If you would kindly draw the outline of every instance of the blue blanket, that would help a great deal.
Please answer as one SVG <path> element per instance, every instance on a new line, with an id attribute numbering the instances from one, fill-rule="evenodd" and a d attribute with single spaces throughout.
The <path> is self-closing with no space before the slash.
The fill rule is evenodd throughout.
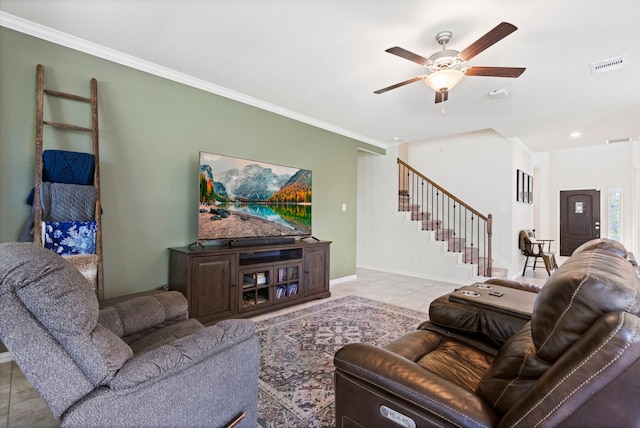
<path id="1" fill-rule="evenodd" d="M 85 185 L 93 185 L 94 175 L 95 159 L 93 154 L 78 152 L 59 150 L 45 150 L 43 153 L 43 172 L 42 181 L 46 182 Z M 27 204 L 33 205 L 33 188 L 27 199 Z"/>

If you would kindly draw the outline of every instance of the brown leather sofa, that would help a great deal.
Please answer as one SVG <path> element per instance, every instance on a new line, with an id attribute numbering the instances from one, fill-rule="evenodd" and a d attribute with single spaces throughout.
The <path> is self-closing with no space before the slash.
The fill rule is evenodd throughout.
<path id="1" fill-rule="evenodd" d="M 500 346 L 490 325 L 484 325 L 487 334 L 481 329 L 469 332 L 429 322 L 384 347 L 361 343 L 346 345 L 335 354 L 336 428 L 369 427 L 408 427 L 445 426 L 468 427 L 627 427 L 640 426 L 640 282 L 630 254 L 618 243 L 601 238 L 583 245 L 549 278 L 536 297 L 530 321 Z M 472 311 L 472 320 L 485 319 Z"/>

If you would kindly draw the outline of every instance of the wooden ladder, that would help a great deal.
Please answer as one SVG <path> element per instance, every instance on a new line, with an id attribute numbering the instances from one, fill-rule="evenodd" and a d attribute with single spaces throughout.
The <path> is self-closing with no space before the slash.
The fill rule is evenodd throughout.
<path id="1" fill-rule="evenodd" d="M 65 130 L 90 133 L 92 137 L 92 150 L 94 158 L 94 184 L 96 191 L 95 219 L 97 227 L 96 238 L 97 272 L 96 291 L 99 301 L 104 300 L 104 277 L 102 243 L 102 233 L 100 192 L 99 155 L 98 110 L 98 97 L 97 82 L 95 78 L 90 79 L 90 97 L 86 97 L 45 89 L 44 84 L 44 65 L 38 64 L 36 72 L 36 135 L 35 158 L 35 176 L 33 206 L 34 210 L 34 244 L 42 246 L 42 236 L 39 232 L 42 222 L 42 207 L 40 199 L 40 187 L 43 176 L 43 127 L 46 125 Z M 45 95 L 72 100 L 89 104 L 91 108 L 91 128 L 68 124 L 53 122 L 44 120 L 44 103 Z"/>

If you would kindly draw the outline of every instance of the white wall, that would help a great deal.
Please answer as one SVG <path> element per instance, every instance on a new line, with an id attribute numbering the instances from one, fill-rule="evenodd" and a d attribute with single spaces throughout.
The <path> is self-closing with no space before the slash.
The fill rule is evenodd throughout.
<path id="1" fill-rule="evenodd" d="M 508 269 L 510 277 L 521 274 L 524 260 L 517 247 L 517 237 L 520 230 L 534 228 L 538 237 L 556 240 L 551 250 L 559 252 L 559 191 L 595 188 L 601 189 L 601 207 L 602 237 L 608 233 L 608 188 L 621 187 L 623 196 L 623 227 L 622 244 L 637 254 L 638 231 L 640 226 L 636 213 L 640 211 L 640 202 L 636 194 L 640 186 L 640 143 L 634 142 L 532 154 L 520 141 L 505 138 L 492 131 L 488 130 L 427 142 L 408 144 L 408 163 L 434 181 L 481 212 L 494 215 L 494 266 Z M 361 153 L 358 160 L 357 266 L 425 277 L 443 277 L 450 268 L 448 258 L 443 263 L 436 248 L 426 244 L 427 238 L 421 233 L 405 234 L 406 230 L 417 228 L 415 223 L 398 221 L 397 204 L 397 164 L 398 148 L 389 148 L 386 157 Z M 534 205 L 516 202 L 516 172 L 518 168 L 534 176 Z M 461 276 L 449 280 L 461 281 Z"/>
<path id="2" fill-rule="evenodd" d="M 536 229 L 537 236 L 542 237 L 538 230 L 538 226 L 535 221 L 535 215 L 536 207 L 539 206 L 539 189 L 540 185 L 532 159 L 531 152 L 517 139 L 510 139 L 512 146 L 512 176 L 513 190 L 511 198 L 513 209 L 510 243 L 513 243 L 509 253 L 511 257 L 509 266 L 512 276 L 521 274 L 524 262 L 519 246 L 519 234 L 521 230 Z M 517 184 L 516 176 L 518 169 L 534 178 L 534 184 L 533 204 L 521 202 L 516 200 Z"/>
<path id="3" fill-rule="evenodd" d="M 472 276 L 471 265 L 456 265 L 457 253 L 444 252 L 441 242 L 431 242 L 428 235 L 434 232 L 421 231 L 418 223 L 408 220 L 409 214 L 398 212 L 398 200 L 397 169 L 398 147 L 390 147 L 385 155 L 375 155 L 360 151 L 358 162 L 358 187 L 357 244 L 356 266 L 366 268 L 407 275 L 442 280 L 464 284 L 469 283 Z"/>
<path id="4" fill-rule="evenodd" d="M 560 190 L 598 189 L 601 191 L 601 237 L 608 237 L 608 195 L 609 189 L 617 187 L 622 189 L 622 233 L 621 242 L 630 250 L 636 252 L 637 233 L 635 207 L 637 202 L 635 169 L 637 165 L 637 152 L 634 148 L 635 143 L 618 143 L 607 145 L 601 145 L 577 149 L 560 150 L 534 156 L 534 162 L 549 178 L 549 189 L 548 198 L 541 198 L 541 212 L 548 213 L 549 220 L 549 231 L 552 239 L 556 239 L 556 252 L 559 248 L 559 206 Z"/>
<path id="5" fill-rule="evenodd" d="M 521 263 L 517 246 L 517 234 L 520 229 L 533 227 L 533 206 L 526 204 L 516 204 L 516 169 L 520 168 L 533 175 L 531 157 L 521 143 L 507 140 L 490 129 L 432 141 L 408 144 L 408 163 L 436 183 L 480 212 L 493 215 L 493 266 L 507 269 L 512 277 L 520 269 Z M 427 232 L 407 235 L 403 231 L 408 228 L 418 230 L 416 223 L 398 221 L 397 202 L 397 164 L 398 148 L 389 149 L 386 156 L 360 155 L 358 177 L 358 235 L 357 266 L 434 277 L 447 275 L 449 261 L 433 256 L 441 254 L 441 244 L 427 245 Z M 457 279 L 461 279 L 465 275 L 461 272 Z"/>
<path id="6" fill-rule="evenodd" d="M 520 229 L 533 227 L 533 206 L 528 204 L 516 203 L 516 170 L 520 169 L 532 175 L 533 170 L 529 152 L 519 141 L 506 139 L 491 129 L 474 132 L 422 143 L 413 143 L 409 145 L 409 164 L 462 200 L 486 215 L 493 214 L 493 266 L 508 269 L 511 275 L 517 271 L 520 263 L 517 245 L 517 236 Z"/>

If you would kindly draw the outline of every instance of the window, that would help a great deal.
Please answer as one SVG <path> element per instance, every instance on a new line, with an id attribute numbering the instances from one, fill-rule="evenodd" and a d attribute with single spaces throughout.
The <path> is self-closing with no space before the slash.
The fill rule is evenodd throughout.
<path id="1" fill-rule="evenodd" d="M 622 232 L 622 213 L 621 188 L 611 188 L 609 191 L 608 219 L 609 223 L 608 232 L 608 238 L 620 241 Z"/>

